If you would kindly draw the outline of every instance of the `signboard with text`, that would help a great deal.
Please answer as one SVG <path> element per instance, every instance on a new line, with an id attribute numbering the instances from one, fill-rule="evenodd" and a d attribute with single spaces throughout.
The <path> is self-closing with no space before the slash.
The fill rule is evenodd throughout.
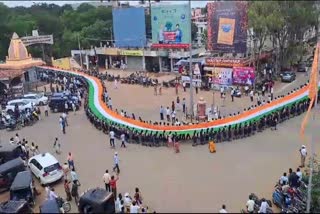
<path id="1" fill-rule="evenodd" d="M 182 48 L 190 44 L 191 28 L 190 30 L 191 13 L 188 4 L 181 4 L 179 5 L 156 5 L 151 7 L 151 12 L 152 34 L 152 42 L 155 46 L 159 45 L 163 48 L 170 48 L 171 45 L 178 49 L 181 44 Z"/>
<path id="2" fill-rule="evenodd" d="M 50 45 L 54 44 L 53 37 L 53 35 L 44 35 L 40 36 L 32 36 L 22 37 L 21 39 L 25 46 L 27 46 L 37 44 L 52 44 Z"/>
<path id="3" fill-rule="evenodd" d="M 143 51 L 141 50 L 121 50 L 120 53 L 120 55 L 127 56 L 143 56 Z"/>
<path id="4" fill-rule="evenodd" d="M 205 64 L 208 66 L 215 66 L 220 67 L 218 66 L 225 67 L 243 67 L 250 63 L 250 59 L 232 59 L 214 58 L 206 58 L 205 60 Z"/>

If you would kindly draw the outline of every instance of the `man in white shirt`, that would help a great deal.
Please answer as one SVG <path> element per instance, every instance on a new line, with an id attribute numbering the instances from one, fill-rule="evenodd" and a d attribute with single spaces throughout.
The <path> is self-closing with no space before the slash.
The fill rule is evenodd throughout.
<path id="1" fill-rule="evenodd" d="M 220 96 L 222 99 L 224 92 L 224 87 L 221 87 L 220 90 Z"/>
<path id="2" fill-rule="evenodd" d="M 254 93 L 252 89 L 250 92 L 250 94 L 249 92 L 251 102 L 253 102 Z"/>
<path id="3" fill-rule="evenodd" d="M 300 165 L 301 168 L 305 166 L 305 160 L 307 155 L 307 151 L 305 145 L 302 145 L 301 150 L 300 148 L 301 162 L 301 167 Z"/>
<path id="4" fill-rule="evenodd" d="M 54 192 L 54 188 L 51 188 L 51 190 L 49 190 L 49 198 L 48 196 L 49 200 L 54 200 L 58 198 L 57 194 Z"/>
<path id="5" fill-rule="evenodd" d="M 123 132 L 120 137 L 121 141 L 121 147 L 127 148 L 126 147 L 125 142 L 125 135 Z"/>
<path id="6" fill-rule="evenodd" d="M 72 183 L 75 182 L 80 186 L 80 184 L 78 176 L 74 169 L 74 167 L 70 173 L 72 182 Z"/>
<path id="7" fill-rule="evenodd" d="M 282 177 L 281 175 L 279 182 L 280 182 L 280 186 L 281 184 L 282 186 L 288 184 L 288 179 L 286 171 L 283 175 Z"/>
<path id="8" fill-rule="evenodd" d="M 113 130 L 112 129 L 109 133 L 110 137 L 110 146 L 114 148 L 115 146 L 114 139 L 115 141 L 115 134 Z"/>
<path id="9" fill-rule="evenodd" d="M 14 141 L 18 146 L 20 143 L 20 139 L 18 133 L 16 133 L 16 135 L 14 139 Z"/>
<path id="10" fill-rule="evenodd" d="M 250 194 L 249 199 L 246 204 L 247 209 L 248 213 L 253 213 L 254 211 L 254 207 L 255 203 L 253 199 L 252 201 L 252 197 Z"/>
<path id="11" fill-rule="evenodd" d="M 130 206 L 130 213 L 138 213 L 140 208 L 141 207 L 137 205 L 135 201 L 134 200 Z"/>
<path id="12" fill-rule="evenodd" d="M 169 107 L 167 107 L 166 112 L 167 121 L 170 122 L 170 111 Z"/>
<path id="13" fill-rule="evenodd" d="M 121 173 L 120 172 L 119 163 L 119 157 L 117 152 L 115 152 L 114 157 L 114 165 L 113 170 L 114 172 L 116 168 L 117 170 L 117 174 Z"/>
<path id="14" fill-rule="evenodd" d="M 222 209 L 218 212 L 221 213 L 227 213 L 226 206 L 227 205 L 222 205 Z"/>
<path id="15" fill-rule="evenodd" d="M 110 192 L 111 192 L 110 183 L 111 177 L 108 171 L 109 170 L 106 170 L 103 176 L 103 181 L 105 185 L 106 190 Z"/>
<path id="16" fill-rule="evenodd" d="M 303 180 L 302 179 L 302 171 L 301 173 L 300 168 L 297 168 L 296 174 L 299 178 L 299 181 Z"/>
<path id="17" fill-rule="evenodd" d="M 263 197 L 259 211 L 259 213 L 267 213 L 267 208 L 268 210 L 269 206 L 265 199 Z"/>
<path id="18" fill-rule="evenodd" d="M 64 111 L 62 114 L 62 117 L 64 121 L 66 126 L 68 126 L 67 115 Z"/>

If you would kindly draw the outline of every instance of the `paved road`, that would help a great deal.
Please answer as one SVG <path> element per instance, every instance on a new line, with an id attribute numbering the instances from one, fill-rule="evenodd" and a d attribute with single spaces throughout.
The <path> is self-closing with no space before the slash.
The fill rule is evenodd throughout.
<path id="1" fill-rule="evenodd" d="M 290 167 L 295 168 L 299 165 L 299 155 L 298 150 L 301 144 L 299 133 L 302 116 L 280 125 L 278 131 L 267 130 L 266 132 L 244 139 L 231 142 L 218 144 L 216 154 L 210 154 L 206 146 L 193 147 L 189 144 L 182 144 L 180 155 L 167 148 L 152 148 L 129 144 L 127 149 L 119 149 L 119 141 L 116 146 L 120 157 L 121 176 L 118 184 L 119 192 L 128 192 L 132 194 L 136 186 L 140 188 L 147 204 L 158 212 L 218 212 L 222 203 L 226 204 L 229 212 L 237 212 L 244 207 L 248 194 L 254 192 L 262 197 L 270 198 L 275 183 L 279 176 Z M 102 175 L 105 169 L 111 169 L 114 150 L 109 148 L 109 138 L 94 128 L 87 120 L 82 110 L 75 115 L 71 114 L 69 120 L 70 125 L 67 129 L 67 135 L 62 135 L 59 129 L 58 122 L 59 114 L 53 114 L 31 127 L 25 128 L 19 131 L 20 136 L 39 145 L 40 151 L 49 151 L 53 153 L 53 141 L 56 136 L 61 139 L 63 154 L 56 157 L 63 163 L 66 159 L 68 150 L 73 152 L 76 166 L 82 184 L 80 191 L 99 186 L 103 188 Z M 135 96 L 139 98 L 141 91 L 127 90 L 127 96 L 122 95 L 117 97 L 113 96 L 115 102 L 126 102 L 127 108 L 137 109 L 146 109 L 146 100 L 138 100 L 134 104 L 131 99 Z M 8 141 L 10 137 L 14 136 L 15 132 L 0 131 L 1 141 Z M 307 136 L 312 131 L 319 130 L 320 125 L 316 120 L 307 130 Z M 152 95 L 153 90 L 149 89 L 149 103 L 156 102 L 159 98 Z M 58 193 L 64 196 L 63 186 L 57 183 L 56 188 Z M 7 200 L 8 194 L 1 194 L 1 201 Z M 318 143 L 316 147 L 318 153 L 320 148 Z M 36 204 L 40 204 L 42 199 L 40 198 Z M 309 148 L 309 143 L 304 143 Z M 75 212 L 75 205 L 72 203 Z"/>

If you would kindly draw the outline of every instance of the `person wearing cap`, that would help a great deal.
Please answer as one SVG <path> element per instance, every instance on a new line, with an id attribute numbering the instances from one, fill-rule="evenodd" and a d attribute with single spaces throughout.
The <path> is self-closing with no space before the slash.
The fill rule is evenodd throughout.
<path id="1" fill-rule="evenodd" d="M 300 151 L 301 159 L 301 165 L 300 166 L 301 168 L 305 166 L 305 160 L 307 155 L 307 151 L 305 145 L 302 145 L 301 149 L 298 151 Z"/>
<path id="2" fill-rule="evenodd" d="M 113 170 L 114 172 L 116 168 L 117 170 L 117 174 L 121 173 L 120 172 L 119 163 L 119 157 L 117 152 L 115 152 L 114 157 L 114 165 Z"/>

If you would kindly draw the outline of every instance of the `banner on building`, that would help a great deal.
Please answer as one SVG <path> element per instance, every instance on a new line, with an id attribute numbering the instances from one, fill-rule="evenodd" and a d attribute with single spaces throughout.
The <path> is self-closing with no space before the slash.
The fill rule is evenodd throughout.
<path id="1" fill-rule="evenodd" d="M 206 58 L 205 60 L 205 64 L 208 66 L 225 67 L 244 67 L 249 64 L 250 64 L 251 60 L 249 59 L 232 59 L 214 58 Z"/>
<path id="2" fill-rule="evenodd" d="M 137 47 L 141 48 L 146 46 L 146 37 L 145 16 L 145 12 L 143 8 L 128 7 L 130 8 L 114 8 L 112 12 L 113 16 L 113 29 L 115 40 L 115 46 L 120 48 Z"/>
<path id="3" fill-rule="evenodd" d="M 209 75 L 211 79 L 211 82 L 218 85 L 228 86 L 232 85 L 232 68 L 228 68 L 216 67 L 214 68 L 212 68 L 212 75 Z"/>
<path id="4" fill-rule="evenodd" d="M 55 67 L 62 69 L 70 70 L 71 68 L 71 62 L 69 57 L 64 57 L 66 58 L 63 58 L 52 60 L 52 65 Z"/>
<path id="5" fill-rule="evenodd" d="M 119 49 L 115 48 L 106 48 L 104 52 L 105 55 L 115 56 L 119 55 Z"/>
<path id="6" fill-rule="evenodd" d="M 127 56 L 143 56 L 143 51 L 141 50 L 121 50 L 120 53 L 120 55 Z"/>
<path id="7" fill-rule="evenodd" d="M 246 42 L 247 38 L 248 20 L 247 7 L 247 2 L 243 1 L 218 1 L 216 2 L 212 2 L 207 4 L 208 12 L 208 40 L 207 42 L 209 50 L 214 51 L 230 53 L 245 53 L 247 46 Z"/>
<path id="8" fill-rule="evenodd" d="M 40 36 L 32 36 L 22 37 L 21 40 L 25 46 L 27 46 L 37 44 L 52 44 L 50 45 L 54 44 L 53 37 L 53 35 L 44 35 Z"/>
<path id="9" fill-rule="evenodd" d="M 161 47 L 168 48 L 172 45 L 177 48 L 178 47 L 186 47 L 190 42 L 191 31 L 190 26 L 191 16 L 191 12 L 188 4 L 180 4 L 178 5 L 155 5 L 151 7 L 152 38 L 152 42 L 155 46 L 160 44 Z"/>
<path id="10" fill-rule="evenodd" d="M 253 85 L 255 80 L 255 76 L 254 69 L 253 67 L 237 67 L 233 68 L 233 82 L 234 84 L 247 85 Z"/>

